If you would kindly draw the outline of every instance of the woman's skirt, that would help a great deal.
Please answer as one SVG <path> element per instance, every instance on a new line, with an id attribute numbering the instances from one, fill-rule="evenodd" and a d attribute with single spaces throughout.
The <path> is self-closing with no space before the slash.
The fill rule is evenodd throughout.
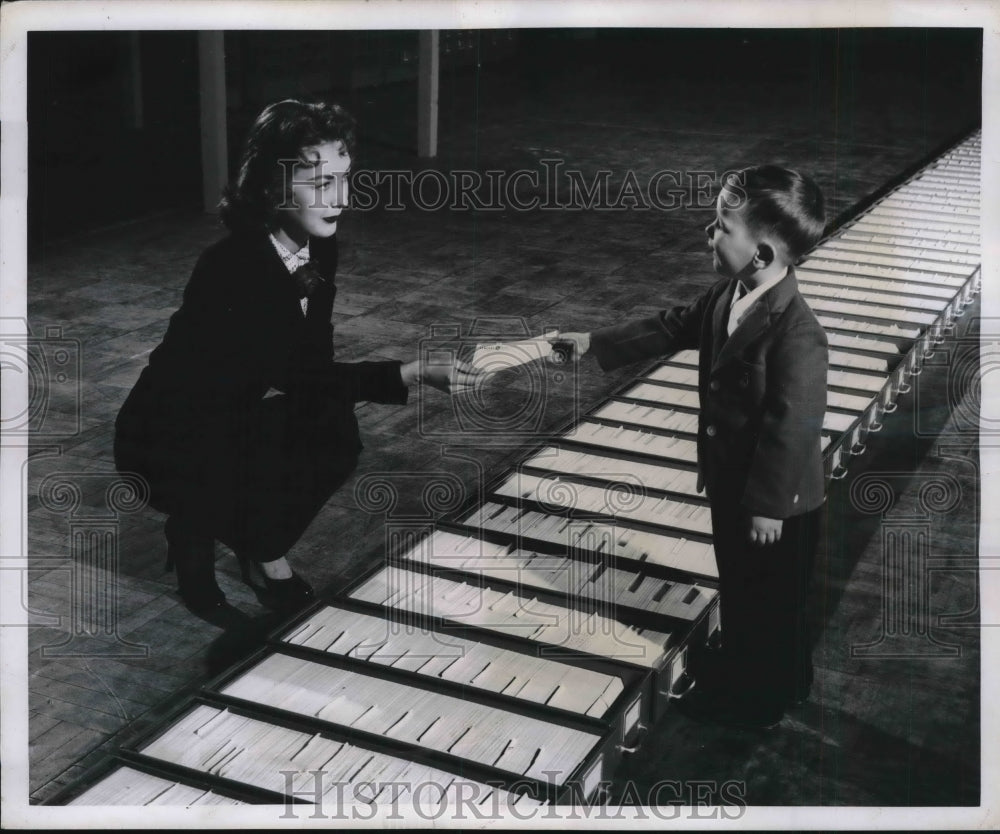
<path id="1" fill-rule="evenodd" d="M 361 447 L 353 406 L 348 403 L 324 403 L 321 408 L 304 406 L 283 395 L 269 397 L 224 420 L 205 421 L 183 432 L 175 421 L 126 419 L 128 402 L 117 423 L 115 445 L 116 468 L 141 475 L 149 487 L 150 505 L 180 521 L 188 528 L 213 537 L 251 561 L 270 561 L 285 555 L 305 531 L 322 507 L 355 469 Z"/>

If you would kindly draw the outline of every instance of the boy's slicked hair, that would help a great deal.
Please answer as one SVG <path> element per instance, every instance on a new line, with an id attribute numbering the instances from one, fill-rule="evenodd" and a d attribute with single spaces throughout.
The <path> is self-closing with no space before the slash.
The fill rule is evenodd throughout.
<path id="1" fill-rule="evenodd" d="M 795 171 L 776 165 L 763 165 L 743 169 L 729 174 L 723 183 L 729 194 L 723 198 L 723 204 L 732 209 L 745 209 L 744 219 L 755 232 L 762 235 L 771 234 L 783 242 L 792 261 L 796 261 L 816 245 L 823 235 L 825 227 L 825 207 L 822 192 L 812 179 Z"/>
<path id="2" fill-rule="evenodd" d="M 286 200 L 286 177 L 290 175 L 292 162 L 311 162 L 302 154 L 305 150 L 326 142 L 342 141 L 347 153 L 352 155 L 355 142 L 355 120 L 339 105 L 319 102 L 311 103 L 288 99 L 268 105 L 256 119 L 247 136 L 236 180 L 225 189 L 219 207 L 222 221 L 233 231 L 258 231 L 272 228 L 280 205 Z"/>

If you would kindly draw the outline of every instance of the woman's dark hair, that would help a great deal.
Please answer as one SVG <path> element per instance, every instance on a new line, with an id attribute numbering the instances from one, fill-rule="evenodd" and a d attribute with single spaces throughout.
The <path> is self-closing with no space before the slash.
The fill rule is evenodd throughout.
<path id="1" fill-rule="evenodd" d="M 221 219 L 230 230 L 259 230 L 271 228 L 279 205 L 285 201 L 286 174 L 281 161 L 308 161 L 303 155 L 303 150 L 327 142 L 342 141 L 348 154 L 352 155 L 355 143 L 355 121 L 341 106 L 328 103 L 310 103 L 289 99 L 268 105 L 256 119 L 247 136 L 236 181 L 225 188 L 219 207 Z"/>
<path id="2" fill-rule="evenodd" d="M 728 193 L 723 199 L 729 209 L 745 208 L 745 220 L 750 227 L 762 234 L 772 234 L 783 242 L 791 259 L 795 262 L 814 247 L 822 237 L 825 226 L 824 198 L 819 188 L 813 180 L 795 171 L 775 165 L 763 165 L 734 172 L 725 177 L 724 186 Z"/>

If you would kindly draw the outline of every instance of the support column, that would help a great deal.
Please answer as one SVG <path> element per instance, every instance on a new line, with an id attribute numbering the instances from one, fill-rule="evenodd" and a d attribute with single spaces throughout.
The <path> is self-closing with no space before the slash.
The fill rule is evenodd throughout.
<path id="1" fill-rule="evenodd" d="M 439 94 L 439 30 L 421 30 L 419 35 L 418 96 L 418 133 L 417 142 L 418 156 L 425 158 L 437 157 Z"/>
<path id="2" fill-rule="evenodd" d="M 205 212 L 216 213 L 221 192 L 228 180 L 227 125 L 224 38 L 224 33 L 220 31 L 198 32 L 200 114 L 203 204 Z"/>
<path id="3" fill-rule="evenodd" d="M 140 32 L 127 32 L 126 65 L 123 81 L 125 90 L 125 107 L 127 127 L 134 130 L 139 130 L 143 128 L 144 124 L 142 89 L 142 71 L 140 37 Z"/>

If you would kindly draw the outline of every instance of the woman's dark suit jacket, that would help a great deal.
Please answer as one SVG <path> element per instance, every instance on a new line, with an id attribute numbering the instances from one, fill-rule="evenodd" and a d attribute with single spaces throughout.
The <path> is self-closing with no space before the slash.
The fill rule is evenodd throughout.
<path id="1" fill-rule="evenodd" d="M 297 285 L 264 233 L 232 234 L 208 248 L 198 260 L 179 308 L 117 417 L 115 450 L 118 469 L 140 473 L 150 484 L 152 506 L 170 514 L 179 513 L 233 547 L 247 550 L 252 559 L 269 560 L 285 554 L 325 501 L 355 467 L 361 446 L 354 408 L 359 401 L 406 403 L 407 391 L 400 378 L 400 362 L 334 362 L 332 315 L 337 261 L 337 238 L 310 241 L 311 262 L 325 279 L 309 299 L 307 316 L 302 313 Z"/>

